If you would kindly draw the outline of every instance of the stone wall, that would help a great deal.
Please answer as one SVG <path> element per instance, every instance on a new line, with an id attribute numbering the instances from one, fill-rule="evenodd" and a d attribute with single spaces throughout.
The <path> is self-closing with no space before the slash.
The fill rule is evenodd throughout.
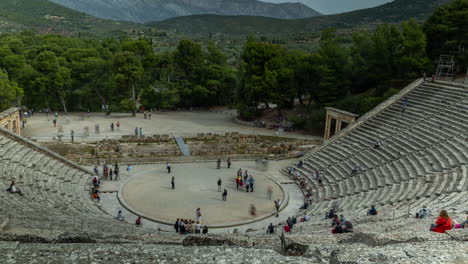
<path id="1" fill-rule="evenodd" d="M 215 159 L 229 156 L 234 159 L 255 158 L 261 157 L 282 158 L 298 156 L 303 153 L 309 148 L 320 143 L 309 141 L 286 138 L 251 135 L 245 135 L 234 132 L 222 135 L 209 133 L 203 133 L 184 139 L 190 150 L 192 157 L 184 157 L 173 138 L 168 135 L 156 135 L 139 137 L 137 136 L 125 136 L 120 139 L 106 140 L 93 143 L 82 143 L 78 144 L 70 143 L 45 143 L 46 147 L 66 157 L 82 164 L 108 163 L 115 162 L 157 162 L 171 160 L 188 160 Z"/>

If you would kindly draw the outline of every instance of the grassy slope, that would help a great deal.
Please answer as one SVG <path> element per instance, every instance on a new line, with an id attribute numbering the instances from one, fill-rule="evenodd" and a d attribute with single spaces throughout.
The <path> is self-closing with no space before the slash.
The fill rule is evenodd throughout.
<path id="1" fill-rule="evenodd" d="M 142 25 L 100 19 L 67 8 L 45 0 L 0 0 L 0 30 L 7 31 L 25 29 L 33 29 L 42 33 L 56 33 L 68 35 L 78 34 L 77 32 L 103 36 L 119 35 L 129 30 L 142 28 Z M 62 18 L 47 18 L 47 16 L 56 16 Z"/>
<path id="2" fill-rule="evenodd" d="M 296 20 L 285 20 L 262 17 L 230 16 L 200 15 L 174 18 L 159 22 L 149 23 L 149 25 L 159 29 L 175 31 L 179 33 L 194 34 L 218 33 L 231 34 L 282 34 L 299 33 L 320 30 L 327 27 L 348 28 L 364 25 L 366 26 L 386 22 L 392 23 L 399 22 L 413 18 L 419 20 L 424 20 L 433 12 L 436 7 L 449 2 L 449 0 L 396 0 L 396 1 L 377 7 L 350 12 L 334 15 L 322 16 Z"/>

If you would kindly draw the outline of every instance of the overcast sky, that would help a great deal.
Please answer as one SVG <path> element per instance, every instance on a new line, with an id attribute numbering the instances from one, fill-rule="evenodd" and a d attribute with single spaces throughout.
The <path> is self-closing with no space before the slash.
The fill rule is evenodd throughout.
<path id="1" fill-rule="evenodd" d="M 372 7 L 393 1 L 391 0 L 262 0 L 260 1 L 269 2 L 279 3 L 286 2 L 301 2 L 318 11 L 325 14 L 329 14 L 340 13 L 360 9 Z"/>

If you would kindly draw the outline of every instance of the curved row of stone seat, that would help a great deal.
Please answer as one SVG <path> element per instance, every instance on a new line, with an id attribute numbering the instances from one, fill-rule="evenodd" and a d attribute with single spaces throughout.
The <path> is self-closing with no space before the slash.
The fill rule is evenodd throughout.
<path id="1" fill-rule="evenodd" d="M 378 126 L 377 129 L 381 129 L 386 127 L 385 126 L 389 124 L 387 123 L 392 121 L 392 117 L 385 113 L 385 111 L 392 111 L 392 109 L 396 110 L 398 112 L 396 113 L 401 113 L 401 109 L 400 106 L 394 105 L 392 106 L 391 106 L 387 109 L 374 117 L 373 120 L 370 120 L 364 124 L 361 126 L 354 129 L 352 130 L 355 132 L 365 128 L 365 126 L 368 126 L 372 124 L 372 122 L 368 122 L 371 121 L 375 121 L 379 119 L 382 115 L 385 115 L 385 119 L 383 120 L 384 124 L 383 123 L 384 126 Z M 397 121 L 396 125 L 399 125 L 398 121 L 405 117 L 400 115 L 393 118 Z M 415 107 L 419 104 L 415 103 L 410 105 L 412 106 L 410 107 Z M 411 98 L 411 93 L 407 95 L 407 98 Z M 335 142 L 339 142 L 339 140 L 344 138 L 341 137 L 341 138 L 335 141 Z M 406 111 L 411 111 L 411 108 L 407 108 L 409 109 Z M 417 87 L 421 90 L 423 88 Z M 405 124 L 405 128 L 407 125 L 409 124 Z M 393 130 L 391 130 L 391 133 L 393 133 Z"/>
<path id="2" fill-rule="evenodd" d="M 383 205 L 406 204 L 428 196 L 438 196 L 449 193 L 466 191 L 466 168 L 461 166 L 468 163 L 468 144 L 465 139 L 465 134 L 468 129 L 468 125 L 461 121 L 468 116 L 468 87 L 446 83 L 425 83 L 411 90 L 405 97 L 408 101 L 408 107 L 403 112 L 401 102 L 394 103 L 371 118 L 338 137 L 317 151 L 312 151 L 306 158 L 302 167 L 298 169 L 302 179 L 308 179 L 306 188 L 312 189 L 313 199 L 317 204 L 313 210 L 323 210 L 333 204 L 339 204 L 346 210 L 367 207 L 373 204 Z M 321 186 L 311 178 L 319 171 L 323 177 Z M 362 172 L 352 176 L 351 171 L 357 164 Z M 378 150 L 373 147 L 378 140 L 381 146 Z"/>
<path id="3" fill-rule="evenodd" d="M 376 151 L 372 149 L 372 150 L 369 151 L 375 152 Z M 353 168 L 351 167 L 353 166 L 349 165 L 350 168 L 348 169 Z M 389 148 L 391 147 L 390 145 Z M 330 166 L 329 164 L 328 166 Z M 387 149 L 387 146 L 386 147 Z M 353 155 L 353 157 L 354 157 L 354 156 Z M 436 158 L 436 160 L 437 160 L 437 159 Z M 341 163 L 340 164 L 341 166 Z"/>
<path id="4" fill-rule="evenodd" d="M 350 141 L 342 144 L 344 146 L 348 146 L 349 148 L 358 149 L 356 147 L 364 142 L 370 145 L 374 144 L 377 139 L 386 143 L 385 138 L 385 132 L 380 131 L 378 135 L 370 129 L 366 129 L 365 125 L 369 123 L 362 126 L 366 131 L 362 133 L 357 128 L 349 133 L 355 138 L 347 137 L 341 139 Z M 395 155 L 397 155 L 403 151 L 408 151 L 408 149 L 401 149 L 402 146 L 405 147 L 405 143 L 400 140 L 396 146 L 401 148 L 399 149 L 397 148 L 393 149 L 390 143 L 389 150 L 394 150 L 390 153 L 385 153 L 386 157 L 395 158 Z M 394 131 L 388 133 L 393 133 L 394 137 L 389 139 L 393 140 L 398 140 L 399 137 L 402 137 L 399 132 L 396 136 Z M 322 152 L 318 152 L 313 159 L 318 159 L 317 163 L 322 162 L 320 154 Z M 405 133 L 418 133 L 418 129 L 414 129 Z M 340 153 L 331 149 L 338 158 L 339 158 Z M 372 166 L 372 164 L 368 164 L 365 159 L 364 161 L 360 161 L 365 165 Z M 333 146 L 335 147 L 340 146 L 339 141 Z M 333 157 L 327 162 L 334 162 Z M 424 127 L 418 126 L 420 130 L 424 130 Z M 373 136 L 370 138 L 365 138 L 365 136 Z M 422 132 L 427 135 L 427 130 Z M 426 145 L 430 144 L 432 142 L 426 142 Z M 324 163 L 326 167 L 330 163 L 325 163 Z M 351 150 L 348 154 L 353 154 Z M 365 145 L 365 149 L 369 149 Z M 409 152 L 413 151 L 411 148 Z M 323 158 L 329 158 L 328 156 Z M 359 157 L 355 158 L 359 160 Z M 430 120 L 429 118 L 425 121 Z M 391 143 L 390 140 L 387 141 Z M 323 151 L 327 149 L 322 149 Z"/>
<path id="5" fill-rule="evenodd" d="M 421 177 L 397 184 L 393 184 L 373 190 L 352 194 L 345 197 L 330 200 L 331 203 L 335 203 L 341 208 L 345 210 L 352 210 L 362 208 L 368 208 L 372 205 L 378 205 L 382 206 L 386 204 L 394 205 L 406 201 L 419 200 L 420 198 L 437 197 L 443 194 L 450 193 L 460 193 L 454 187 L 457 181 L 461 180 L 464 176 L 458 171 L 448 171 L 432 177 Z M 316 203 L 312 210 L 319 209 L 322 203 Z"/>
<path id="6" fill-rule="evenodd" d="M 0 206 L 1 214 L 11 217 L 10 225 L 17 228 L 42 229 L 69 229 L 71 225 L 88 224 L 87 228 L 102 232 L 112 232 L 119 233 L 130 226 L 114 219 L 99 208 L 97 204 L 91 201 L 89 190 L 86 189 L 92 175 L 85 170 L 78 167 L 73 167 L 52 155 L 40 152 L 31 147 L 30 143 L 0 130 L 0 177 L 4 190 L 8 187 L 11 181 L 15 180 L 17 187 L 22 191 L 23 195 L 11 194 L 5 191 L 0 192 L 2 202 Z"/>

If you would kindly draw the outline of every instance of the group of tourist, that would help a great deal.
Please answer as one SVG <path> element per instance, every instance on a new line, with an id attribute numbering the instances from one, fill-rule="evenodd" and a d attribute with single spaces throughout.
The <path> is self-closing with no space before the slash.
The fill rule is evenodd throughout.
<path id="1" fill-rule="evenodd" d="M 205 224 L 202 229 L 201 220 L 202 214 L 200 208 L 196 208 L 195 215 L 196 221 L 189 219 L 178 218 L 175 223 L 174 226 L 175 232 L 181 234 L 181 235 L 186 234 L 207 234 L 208 232 L 208 228 Z"/>
<path id="2" fill-rule="evenodd" d="M 202 227 L 202 226 L 198 220 L 196 223 L 192 220 L 184 219 L 180 219 L 178 218 L 174 224 L 174 228 L 176 232 L 182 235 L 187 234 L 207 234 L 208 232 L 208 228 L 206 225 Z"/>
<path id="3" fill-rule="evenodd" d="M 237 176 L 235 180 L 236 184 L 236 188 L 242 190 L 245 185 L 246 191 L 247 192 L 253 192 L 254 190 L 254 179 L 252 175 L 248 173 L 248 170 L 245 170 L 243 174 L 242 172 L 242 168 L 239 168 L 238 173 L 237 171 Z"/>
<path id="4" fill-rule="evenodd" d="M 59 116 L 57 112 L 55 112 L 54 115 L 54 117 L 52 121 L 54 128 L 57 127 L 57 123 L 58 119 Z M 51 116 L 49 112 L 47 113 L 48 115 L 48 119 L 50 122 L 50 118 Z"/>
<path id="5" fill-rule="evenodd" d="M 142 112 L 144 113 L 144 119 L 151 119 L 152 113 L 151 111 L 147 112 L 147 111 Z"/>
<path id="6" fill-rule="evenodd" d="M 120 171 L 118 163 L 115 163 L 114 165 L 114 169 L 110 168 L 109 167 L 107 164 L 103 165 L 102 171 L 102 175 L 105 181 L 106 180 L 118 180 L 119 178 L 119 173 Z M 99 170 L 98 165 L 96 165 L 93 170 L 96 176 L 99 176 Z"/>
<path id="7" fill-rule="evenodd" d="M 228 193 L 226 188 L 223 189 L 222 186 L 222 181 L 220 177 L 217 181 L 218 192 L 222 192 L 221 197 L 223 201 L 227 201 L 227 197 Z M 231 158 L 229 156 L 226 161 L 227 166 L 228 170 L 231 166 L 232 164 Z M 216 167 L 217 169 L 221 169 L 221 164 L 222 162 L 220 158 L 216 161 Z M 252 183 L 252 188 L 253 186 L 253 181 Z"/>
<path id="8" fill-rule="evenodd" d="M 334 214 L 333 218 L 332 219 L 332 233 L 349 233 L 353 232 L 353 225 L 351 221 L 345 218 L 343 214 L 341 214 L 339 218 L 337 214 Z"/>
<path id="9" fill-rule="evenodd" d="M 300 208 L 303 209 L 307 209 L 308 207 L 312 202 L 312 189 L 307 183 L 308 180 L 304 177 L 301 176 L 299 170 L 294 168 L 295 167 L 288 167 L 287 170 L 288 174 L 295 180 L 299 182 L 300 187 L 304 190 L 306 201 L 302 207 Z M 317 182 L 321 186 L 323 181 L 323 176 L 322 172 L 316 171 L 313 174 L 313 180 Z M 304 162 L 301 160 L 299 160 L 296 166 L 300 168 L 304 166 Z"/>
<path id="10" fill-rule="evenodd" d="M 287 170 L 289 175 L 294 177 L 296 179 L 301 179 L 299 170 L 294 168 L 295 167 L 288 167 Z M 322 184 L 322 180 L 323 176 L 322 172 L 316 171 L 314 172 L 312 176 L 315 181 L 319 182 L 320 186 Z M 296 165 L 297 168 L 301 168 L 303 167 L 305 163 L 301 160 L 300 159 Z M 302 187 L 302 183 L 301 181 L 301 185 Z"/>
<path id="11" fill-rule="evenodd" d="M 297 218 L 296 217 L 290 218 L 292 217 L 288 217 L 288 218 L 284 224 L 283 229 L 286 233 L 288 233 L 292 232 L 294 226 L 297 222 Z"/>
<path id="12" fill-rule="evenodd" d="M 28 109 L 30 110 L 26 110 L 23 112 L 24 111 L 19 111 L 20 119 L 22 122 L 22 128 L 26 128 L 25 127 L 27 123 L 27 119 L 31 117 L 34 113 L 33 109 Z"/>
<path id="13" fill-rule="evenodd" d="M 120 125 L 121 125 L 119 121 L 117 121 L 114 127 L 114 123 L 112 122 L 110 126 L 111 130 L 111 132 L 114 132 L 114 129 L 116 125 L 117 128 L 117 132 L 118 131 L 120 130 Z"/>
<path id="14" fill-rule="evenodd" d="M 143 136 L 143 128 L 141 127 L 136 127 L 134 131 L 134 134 L 137 136 L 141 136 L 139 137 Z"/>
<path id="15" fill-rule="evenodd" d="M 229 156 L 226 161 L 227 166 L 228 170 L 230 168 L 232 164 L 231 159 Z M 220 158 L 219 158 L 216 163 L 216 167 L 217 169 L 221 169 L 221 164 L 222 162 Z"/>
<path id="16" fill-rule="evenodd" d="M 285 131 L 291 131 L 293 126 L 293 123 L 287 119 L 285 118 L 278 118 L 276 121 L 267 123 L 266 121 L 262 120 L 256 120 L 253 122 L 253 126 L 257 127 L 261 127 L 270 129 L 277 130 L 281 129 Z"/>
<path id="17" fill-rule="evenodd" d="M 345 218 L 343 214 L 340 214 L 339 218 L 334 208 L 331 208 L 330 211 L 325 214 L 325 219 L 331 219 L 332 231 L 332 233 L 349 233 L 353 232 L 353 226 L 352 222 L 348 219 Z M 374 205 L 372 208 L 374 208 L 375 209 Z M 372 210 L 371 208 L 369 211 Z M 377 212 L 376 209 L 375 212 Z"/>
<path id="18" fill-rule="evenodd" d="M 293 217 L 295 216 L 291 217 L 288 217 L 288 218 L 285 222 L 278 225 L 280 228 L 282 225 L 284 233 L 291 233 L 293 229 L 294 225 L 298 224 L 297 223 L 297 217 Z M 272 234 L 276 233 L 276 226 L 273 225 L 273 223 L 269 223 L 271 224 L 267 227 L 267 232 L 268 234 Z M 306 214 L 298 220 L 300 221 L 298 222 L 305 222 L 310 221 L 310 216 L 307 214 Z"/>
<path id="19" fill-rule="evenodd" d="M 101 181 L 99 177 L 99 169 L 97 165 L 96 165 L 93 170 L 95 175 L 93 176 L 92 183 L 91 195 L 93 200 L 99 202 L 100 202 L 100 197 L 99 192 L 100 194 L 99 188 L 100 190 Z M 115 163 L 114 168 L 114 169 L 110 168 L 107 165 L 103 165 L 102 171 L 102 175 L 105 180 L 118 180 L 119 178 L 119 171 L 120 171 L 118 163 Z"/>

